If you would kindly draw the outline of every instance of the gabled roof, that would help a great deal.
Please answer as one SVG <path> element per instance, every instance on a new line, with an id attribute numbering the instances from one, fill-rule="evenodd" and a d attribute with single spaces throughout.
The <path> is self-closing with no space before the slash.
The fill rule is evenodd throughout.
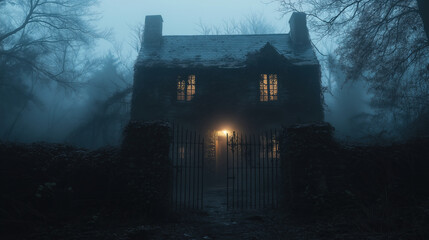
<path id="1" fill-rule="evenodd" d="M 240 68 L 246 66 L 247 55 L 259 51 L 268 43 L 281 55 L 285 57 L 291 64 L 298 65 L 318 65 L 319 63 L 311 45 L 306 47 L 296 48 L 292 45 L 289 34 L 266 34 L 262 35 L 210 35 L 188 36 L 163 36 L 161 45 L 157 47 L 142 47 L 136 62 L 136 66 L 150 67 L 160 65 L 171 67 L 209 67 L 232 68 Z"/>

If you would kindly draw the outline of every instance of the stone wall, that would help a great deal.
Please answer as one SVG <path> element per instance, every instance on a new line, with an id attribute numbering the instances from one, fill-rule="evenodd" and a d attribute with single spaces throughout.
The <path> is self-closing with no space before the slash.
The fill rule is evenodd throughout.
<path id="1" fill-rule="evenodd" d="M 298 213 L 321 213 L 347 207 L 352 203 L 369 204 L 388 198 L 390 203 L 397 205 L 417 199 L 422 199 L 429 196 L 429 151 L 427 147 L 429 143 L 429 139 L 419 139 L 403 143 L 399 143 L 388 146 L 348 146 L 341 144 L 333 139 L 333 127 L 326 123 L 315 123 L 317 124 L 297 125 L 285 129 L 281 143 L 281 156 L 283 176 L 284 205 L 288 210 Z"/>

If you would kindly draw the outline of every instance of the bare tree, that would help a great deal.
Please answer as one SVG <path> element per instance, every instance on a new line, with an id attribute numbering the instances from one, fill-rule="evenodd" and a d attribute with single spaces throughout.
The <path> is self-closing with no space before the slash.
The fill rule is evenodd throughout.
<path id="1" fill-rule="evenodd" d="M 94 148 L 106 145 L 118 145 L 121 134 L 123 128 L 129 119 L 131 94 L 132 92 L 132 84 L 131 86 L 132 73 L 126 69 L 120 72 L 120 60 L 112 54 L 108 54 L 103 61 L 102 66 L 99 70 L 94 72 L 92 76 L 89 80 L 86 89 L 88 97 L 85 110 L 89 112 L 86 115 L 86 119 L 79 124 L 68 136 L 68 140 L 86 147 Z"/>
<path id="2" fill-rule="evenodd" d="M 275 30 L 274 26 L 269 23 L 268 22 L 264 17 L 262 14 L 249 14 L 244 20 L 239 23 L 239 28 L 241 33 L 244 34 L 264 34 L 273 33 Z"/>
<path id="3" fill-rule="evenodd" d="M 275 27 L 266 20 L 262 14 L 253 13 L 238 21 L 234 19 L 228 20 L 224 20 L 222 26 L 212 26 L 204 24 L 201 20 L 198 24 L 198 30 L 201 34 L 205 35 L 236 34 L 266 34 L 275 32 Z"/>
<path id="4" fill-rule="evenodd" d="M 12 122 L 5 128 L 6 123 L 2 122 L 0 128 L 6 129 L 4 138 L 8 139 L 16 125 L 22 113 L 27 108 L 29 101 L 40 105 L 32 90 L 34 85 L 41 81 L 49 82 L 53 81 L 63 86 L 72 87 L 84 77 L 94 65 L 93 60 L 87 57 L 84 50 L 93 43 L 94 39 L 101 36 L 90 23 L 97 17 L 90 9 L 98 0 L 0 0 L 0 94 L 1 98 L 0 109 L 2 117 L 11 116 Z"/>
<path id="5" fill-rule="evenodd" d="M 398 119 L 403 122 L 412 120 L 429 111 L 429 49 L 427 16 L 429 13 L 427 1 L 415 0 L 303 0 L 296 1 L 287 0 L 279 0 L 285 13 L 295 11 L 305 11 L 309 17 L 309 21 L 316 36 L 320 38 L 328 36 L 339 41 L 338 53 L 349 80 L 365 80 L 369 83 L 373 98 L 372 105 L 380 109 L 388 110 L 382 114 L 392 114 L 392 119 Z"/>
<path id="6" fill-rule="evenodd" d="M 144 39 L 144 27 L 145 27 L 144 23 L 140 23 L 136 25 L 131 27 L 131 30 L 133 34 L 133 37 L 130 43 L 131 47 L 134 49 L 137 54 L 139 53 Z"/>
<path id="7" fill-rule="evenodd" d="M 4 2 L 0 7 L 0 12 L 3 16 L 2 20 L 3 24 L 0 27 L 0 55 L 3 61 L 11 61 L 20 62 L 28 66 L 30 70 L 34 71 L 46 78 L 66 84 L 70 82 L 70 77 L 76 78 L 76 76 L 70 76 L 71 72 L 78 66 L 70 64 L 71 59 L 76 59 L 76 53 L 83 46 L 90 44 L 95 38 L 100 36 L 89 23 L 91 19 L 96 16 L 89 10 L 98 0 L 19 0 L 15 1 L 3 0 Z M 88 65 L 86 63 L 80 62 L 79 66 L 83 67 Z M 33 54 L 34 58 L 28 58 L 29 53 Z"/>
<path id="8" fill-rule="evenodd" d="M 428 40 L 429 38 L 429 2 L 426 0 L 417 0 L 418 3 L 419 13 L 422 19 L 424 26 L 424 27 L 426 34 Z"/>
<path id="9" fill-rule="evenodd" d="M 223 27 L 225 28 L 223 29 L 222 30 L 219 26 L 209 25 L 208 25 L 202 22 L 201 19 L 197 25 L 198 29 L 197 30 L 200 34 L 205 35 L 211 35 L 230 34 L 238 34 L 234 31 L 235 32 L 230 31 L 232 30 L 230 25 L 228 21 L 224 21 Z"/>

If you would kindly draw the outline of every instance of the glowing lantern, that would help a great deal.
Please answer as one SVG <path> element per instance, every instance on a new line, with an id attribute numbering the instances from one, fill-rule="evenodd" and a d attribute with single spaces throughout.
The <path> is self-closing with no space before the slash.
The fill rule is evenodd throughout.
<path id="1" fill-rule="evenodd" d="M 218 131 L 218 135 L 220 136 L 221 135 L 227 136 L 228 133 L 229 135 L 229 131 L 225 129 L 225 130 Z"/>

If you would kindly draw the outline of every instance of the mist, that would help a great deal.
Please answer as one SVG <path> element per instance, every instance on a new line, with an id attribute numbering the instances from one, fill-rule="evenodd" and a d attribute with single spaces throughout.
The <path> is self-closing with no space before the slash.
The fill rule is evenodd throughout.
<path id="1" fill-rule="evenodd" d="M 6 141 L 32 142 L 39 141 L 68 143 L 80 146 L 93 148 L 119 144 L 123 127 L 128 123 L 135 62 L 141 43 L 145 15 L 161 14 L 164 20 L 163 35 L 240 34 L 288 33 L 289 29 L 288 20 L 291 12 L 282 10 L 281 2 L 256 1 L 196 1 L 190 0 L 175 2 L 165 0 L 159 1 L 109 1 L 89 2 L 90 8 L 81 15 L 74 13 L 69 19 L 78 19 L 82 25 L 77 26 L 90 31 L 82 34 L 67 30 L 60 32 L 54 29 L 28 24 L 25 38 L 14 35 L 2 41 L 0 47 L 8 51 L 12 51 L 15 55 L 2 54 L 1 79 L 1 102 L 0 139 Z M 395 116 L 386 117 L 389 113 L 381 113 L 372 103 L 373 94 L 366 83 L 349 78 L 338 62 L 341 61 L 335 51 L 341 45 L 337 37 L 329 36 L 320 39 L 317 31 L 310 26 L 309 31 L 321 65 L 323 93 L 325 101 L 325 120 L 331 123 L 337 130 L 338 137 L 358 141 L 367 141 L 371 136 L 402 137 L 400 130 L 406 128 L 403 120 L 399 125 Z M 3 1 L 0 6 L 2 27 L 0 33 L 6 33 L 19 27 L 29 6 L 24 3 L 13 5 L 8 1 Z M 57 39 L 64 34 L 69 34 L 60 45 L 27 42 L 33 40 L 44 40 L 50 37 Z M 24 58 L 33 59 L 29 62 L 20 61 Z M 57 31 L 56 38 L 49 31 Z"/>
<path id="2" fill-rule="evenodd" d="M 8 141 L 29 142 L 43 141 L 68 143 L 80 146 L 94 148 L 109 145 L 115 145 L 119 143 L 122 129 L 129 119 L 129 109 L 133 76 L 133 66 L 138 53 L 140 39 L 138 30 L 144 23 L 145 15 L 163 14 L 165 23 L 164 35 L 202 35 L 202 26 L 220 28 L 229 21 L 243 21 L 253 15 L 270 26 L 270 30 L 284 31 L 288 23 L 277 10 L 278 6 L 258 1 L 211 2 L 207 1 L 181 1 L 180 3 L 168 1 L 109 1 L 98 2 L 92 6 L 89 21 L 94 35 L 77 44 L 66 56 L 72 58 L 62 61 L 57 59 L 63 52 L 64 48 L 53 48 L 47 57 L 52 64 L 52 75 L 59 73 L 65 80 L 51 79 L 42 73 L 35 74 L 30 69 L 27 73 L 16 69 L 14 74 L 18 80 L 9 82 L 7 78 L 2 79 L 2 97 L 0 129 L 0 139 Z M 25 11 L 29 8 L 25 5 L 12 5 L 7 1 L 1 6 L 3 26 L 0 31 L 5 32 L 18 26 L 20 21 L 24 21 Z M 68 77 L 63 68 L 54 64 L 67 65 Z M 10 72 L 6 61 L 1 70 Z M 115 94 L 119 96 L 112 103 Z M 16 21 L 10 22 L 13 17 Z M 7 61 L 6 56 L 2 57 Z M 36 27 L 33 31 L 38 31 Z M 6 42 L 3 46 L 8 46 Z"/>
<path id="3" fill-rule="evenodd" d="M 0 239 L 184 239 L 376 239 L 429 239 L 429 1 L 421 0 L 374 1 L 346 0 L 0 0 L 0 190 Z"/>

